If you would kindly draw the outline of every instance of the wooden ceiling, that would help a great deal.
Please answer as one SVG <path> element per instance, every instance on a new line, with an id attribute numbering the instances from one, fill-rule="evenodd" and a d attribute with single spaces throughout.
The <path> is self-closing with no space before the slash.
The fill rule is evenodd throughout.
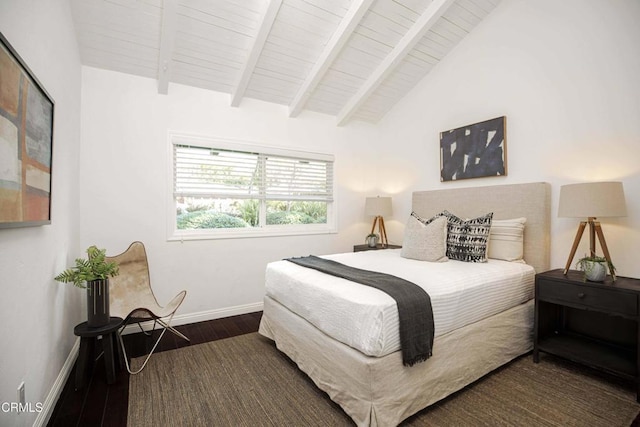
<path id="1" fill-rule="evenodd" d="M 85 65 L 157 79 L 159 93 L 167 94 L 170 82 L 188 85 L 229 94 L 231 106 L 239 106 L 244 97 L 288 106 L 291 118 L 307 110 L 336 116 L 338 126 L 354 120 L 376 123 L 434 67 L 445 55 L 497 6 L 500 0 L 71 0 L 72 9 L 82 61 Z"/>

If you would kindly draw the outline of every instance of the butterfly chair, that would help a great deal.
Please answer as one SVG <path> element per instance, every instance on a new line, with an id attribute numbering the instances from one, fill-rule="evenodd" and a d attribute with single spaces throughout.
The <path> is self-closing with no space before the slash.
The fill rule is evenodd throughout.
<path id="1" fill-rule="evenodd" d="M 143 243 L 134 241 L 124 253 L 115 256 L 107 257 L 107 261 L 112 261 L 117 263 L 119 267 L 119 275 L 109 278 L 109 299 L 111 316 L 116 316 L 124 319 L 123 326 L 117 333 L 120 345 L 122 349 L 127 369 L 130 374 L 136 374 L 142 371 L 167 330 L 172 332 L 185 340 L 190 341 L 187 337 L 172 327 L 171 322 L 176 311 L 186 296 L 185 289 L 177 295 L 164 307 L 159 305 L 152 291 L 146 253 Z M 161 333 L 140 368 L 136 371 L 131 370 L 122 337 L 122 333 L 127 325 L 137 323 L 144 334 L 150 337 L 158 324 L 162 327 Z M 145 331 L 142 327 L 141 322 L 153 321 L 153 328 L 151 332 Z"/>

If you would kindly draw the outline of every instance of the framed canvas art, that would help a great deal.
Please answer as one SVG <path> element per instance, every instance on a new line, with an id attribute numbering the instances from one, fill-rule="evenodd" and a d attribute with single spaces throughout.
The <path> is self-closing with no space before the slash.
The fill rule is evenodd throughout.
<path id="1" fill-rule="evenodd" d="M 473 178 L 495 176 L 507 176 L 506 147 L 506 116 L 492 119 L 440 133 L 441 182 Z"/>
<path id="2" fill-rule="evenodd" d="M 53 124 L 54 102 L 4 36 L 0 32 L 0 228 L 21 227 L 42 225 L 51 223 L 51 195 Z"/>

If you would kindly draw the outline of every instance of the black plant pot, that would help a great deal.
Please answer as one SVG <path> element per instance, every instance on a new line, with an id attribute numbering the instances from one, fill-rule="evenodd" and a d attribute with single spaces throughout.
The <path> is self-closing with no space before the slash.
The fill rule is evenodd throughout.
<path id="1" fill-rule="evenodd" d="M 87 301 L 88 323 L 88 327 L 99 327 L 107 325 L 110 321 L 109 306 L 109 282 L 107 278 L 103 280 L 96 280 L 87 282 Z"/>

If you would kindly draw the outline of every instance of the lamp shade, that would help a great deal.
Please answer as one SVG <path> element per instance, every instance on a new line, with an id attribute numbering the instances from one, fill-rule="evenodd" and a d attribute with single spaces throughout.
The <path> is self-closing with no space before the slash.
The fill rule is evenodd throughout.
<path id="1" fill-rule="evenodd" d="M 560 217 L 574 217 L 585 218 L 592 217 L 596 218 L 605 217 L 621 217 L 627 215 L 623 186 L 621 182 L 593 182 L 589 183 L 572 184 L 561 186 L 560 193 L 558 215 Z"/>
<path id="2" fill-rule="evenodd" d="M 365 204 L 365 214 L 369 216 L 387 216 L 391 215 L 392 211 L 392 197 L 367 197 Z"/>

